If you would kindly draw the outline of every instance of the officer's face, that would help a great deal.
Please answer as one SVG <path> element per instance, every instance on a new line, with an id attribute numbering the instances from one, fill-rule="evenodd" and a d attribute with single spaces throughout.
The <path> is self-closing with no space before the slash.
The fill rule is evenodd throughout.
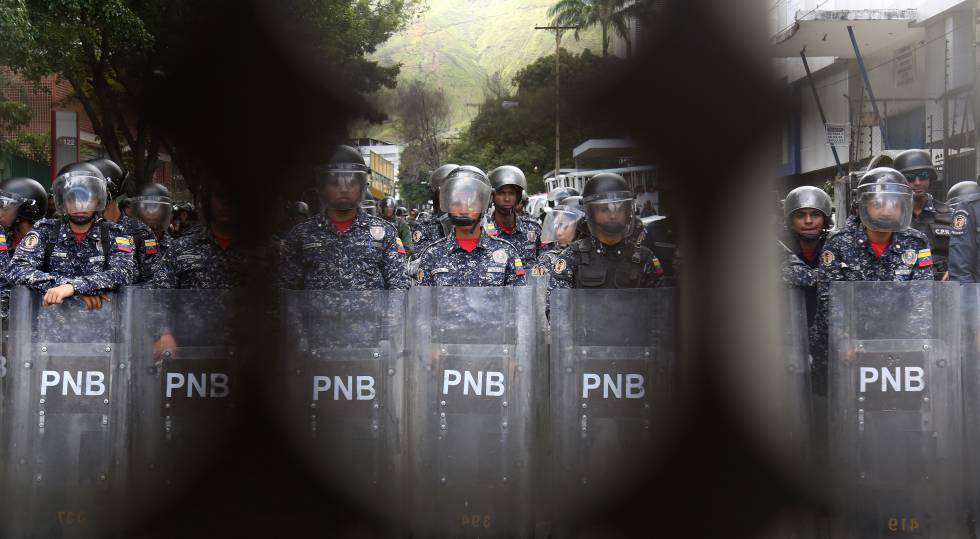
<path id="1" fill-rule="evenodd" d="M 64 200 L 65 211 L 71 216 L 84 218 L 94 215 L 98 205 L 98 201 L 90 192 L 79 189 L 69 191 Z"/>
<path id="2" fill-rule="evenodd" d="M 395 209 L 391 207 L 385 207 L 383 211 L 385 219 L 392 219 L 394 215 L 395 211 Z"/>
<path id="3" fill-rule="evenodd" d="M 919 198 L 924 197 L 928 191 L 930 186 L 930 178 L 924 173 L 914 173 L 906 176 L 912 189 L 914 197 Z"/>
<path id="4" fill-rule="evenodd" d="M 504 186 L 494 192 L 494 203 L 496 207 L 503 209 L 513 209 L 519 199 L 519 191 L 513 186 L 507 185 L 509 186 Z"/>
<path id="5" fill-rule="evenodd" d="M 359 202 L 361 195 L 362 182 L 359 174 L 353 173 L 331 174 L 325 181 L 323 185 L 323 197 L 328 206 L 333 207 L 345 208 L 354 206 Z"/>
<path id="6" fill-rule="evenodd" d="M 624 226 L 627 224 L 625 207 L 623 203 L 612 203 L 610 204 L 597 204 L 592 211 L 592 217 L 600 228 L 604 225 L 617 223 Z"/>
<path id="7" fill-rule="evenodd" d="M 17 212 L 20 202 L 10 198 L 4 197 L 0 197 L 0 226 L 6 228 L 10 228 L 13 224 L 16 218 Z"/>
<path id="8" fill-rule="evenodd" d="M 802 208 L 795 211 L 791 214 L 791 227 L 793 232 L 798 235 L 812 234 L 819 233 L 824 227 L 824 216 L 820 211 L 810 208 Z"/>
<path id="9" fill-rule="evenodd" d="M 576 231 L 576 221 L 571 219 L 564 219 L 556 223 L 556 234 L 560 247 L 566 247 L 575 239 Z"/>
<path id="10" fill-rule="evenodd" d="M 229 200 L 223 196 L 222 197 L 216 194 L 211 197 L 210 202 L 211 206 L 210 211 L 212 221 L 221 225 L 230 224 L 232 219 L 231 212 L 231 205 Z"/>
<path id="11" fill-rule="evenodd" d="M 880 221 L 899 221 L 902 215 L 902 200 L 900 196 L 878 195 L 869 197 L 866 204 L 866 209 L 868 214 L 872 219 Z"/>

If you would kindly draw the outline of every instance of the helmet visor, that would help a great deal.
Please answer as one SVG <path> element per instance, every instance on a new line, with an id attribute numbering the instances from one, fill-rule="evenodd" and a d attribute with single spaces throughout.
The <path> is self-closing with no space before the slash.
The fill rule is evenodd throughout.
<path id="1" fill-rule="evenodd" d="M 476 177 L 463 174 L 455 176 L 449 179 L 440 190 L 440 207 L 450 215 L 461 216 L 467 216 L 477 218 L 488 208 L 491 196 L 491 187 Z"/>
<path id="2" fill-rule="evenodd" d="M 349 171 L 321 170 L 317 175 L 317 186 L 323 204 L 329 208 L 342 211 L 350 210 L 358 207 L 365 194 L 368 183 L 368 173 L 363 171 Z"/>
<path id="3" fill-rule="evenodd" d="M 173 209 L 172 201 L 167 197 L 157 197 L 145 196 L 130 199 L 134 206 L 137 217 L 143 222 L 156 232 L 160 232 L 168 228 L 172 219 Z"/>
<path id="4" fill-rule="evenodd" d="M 862 192 L 860 196 L 859 215 L 862 222 L 868 229 L 881 232 L 895 232 L 907 229 L 910 224 L 912 216 L 912 192 L 905 193 L 886 190 L 878 191 Z"/>
<path id="5" fill-rule="evenodd" d="M 53 191 L 56 208 L 62 215 L 102 211 L 106 207 L 107 197 L 106 184 L 104 180 L 85 172 L 69 172 L 58 177 L 55 181 Z"/>
<path id="6" fill-rule="evenodd" d="M 625 236 L 630 233 L 634 219 L 633 196 L 632 192 L 623 192 L 618 191 L 591 195 L 585 199 L 586 214 L 590 231 L 593 235 L 605 234 L 614 236 L 621 234 Z"/>
<path id="7" fill-rule="evenodd" d="M 5 211 L 15 211 L 25 200 L 22 196 L 4 191 L 0 191 L 0 210 Z"/>
<path id="8" fill-rule="evenodd" d="M 576 238 L 576 230 L 578 223 L 585 218 L 584 212 L 563 206 L 559 206 L 552 211 L 548 213 L 542 226 L 541 239 L 542 243 L 556 243 L 563 248 L 569 245 Z"/>

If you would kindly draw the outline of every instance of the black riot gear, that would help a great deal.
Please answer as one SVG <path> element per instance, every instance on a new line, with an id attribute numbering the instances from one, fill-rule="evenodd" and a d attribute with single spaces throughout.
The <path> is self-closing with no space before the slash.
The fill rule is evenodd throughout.
<path id="1" fill-rule="evenodd" d="M 173 199 L 169 189 L 158 183 L 151 182 L 144 185 L 137 196 L 127 199 L 134 204 L 137 217 L 159 235 L 163 233 L 169 226 L 172 218 L 173 206 Z"/>
<path id="2" fill-rule="evenodd" d="M 919 149 L 911 149 L 903 152 L 895 157 L 892 166 L 907 178 L 914 175 L 926 175 L 930 181 L 935 181 L 937 177 L 936 170 L 932 162 L 928 151 Z"/>
<path id="3" fill-rule="evenodd" d="M 569 187 L 560 187 L 553 190 L 548 193 L 548 206 L 552 208 L 563 204 L 564 199 L 571 196 L 579 196 L 580 194 L 576 189 Z"/>
<path id="4" fill-rule="evenodd" d="M 370 168 L 366 165 L 360 152 L 356 148 L 340 144 L 335 150 L 327 164 L 322 165 L 316 169 L 316 183 L 321 199 L 326 206 L 338 211 L 348 211 L 358 207 L 366 192 L 370 174 Z"/>
<path id="5" fill-rule="evenodd" d="M 438 201 L 438 193 L 440 188 L 447 178 L 448 175 L 459 166 L 455 164 L 444 164 L 431 172 L 429 177 L 427 186 L 430 193 L 435 201 Z"/>
<path id="6" fill-rule="evenodd" d="M 975 200 L 980 199 L 980 184 L 972 180 L 968 180 L 959 182 L 950 188 L 947 194 L 947 199 L 946 203 L 954 208 L 959 204 Z"/>
<path id="7" fill-rule="evenodd" d="M 622 234 L 627 237 L 634 222 L 633 213 L 633 207 L 634 195 L 623 176 L 613 173 L 601 173 L 591 177 L 586 184 L 582 194 L 582 200 L 585 205 L 589 227 L 594 237 L 599 229 L 608 234 L 613 235 Z M 605 213 L 614 214 L 615 218 L 605 218 L 599 219 L 600 214 Z"/>
<path id="8" fill-rule="evenodd" d="M 511 185 L 520 189 L 523 194 L 527 189 L 527 182 L 524 173 L 518 167 L 510 165 L 503 165 L 492 170 L 488 176 L 492 189 L 496 191 L 507 185 Z"/>
<path id="9" fill-rule="evenodd" d="M 479 221 L 479 217 L 489 206 L 491 194 L 490 182 L 485 173 L 477 167 L 467 166 L 457 167 L 448 174 L 439 194 L 440 207 L 449 214 L 451 223 L 455 225 L 466 226 L 473 226 Z"/>
<path id="10" fill-rule="evenodd" d="M 0 196 L 9 196 L 20 201 L 17 210 L 17 217 L 32 222 L 43 219 L 47 210 L 48 196 L 43 186 L 35 180 L 25 177 L 13 177 L 0 182 Z"/>
<path id="11" fill-rule="evenodd" d="M 912 215 L 912 190 L 904 175 L 896 169 L 885 167 L 879 167 L 868 171 L 864 174 L 858 187 L 858 206 L 860 219 L 868 229 L 883 232 L 893 232 L 907 229 L 911 223 Z"/>
<path id="12" fill-rule="evenodd" d="M 109 195 L 112 199 L 117 198 L 127 191 L 130 187 L 129 175 L 115 162 L 106 158 L 101 158 L 87 161 L 92 165 L 96 167 L 102 174 L 106 181 Z"/>
<path id="13" fill-rule="evenodd" d="M 308 204 L 302 201 L 292 201 L 287 204 L 286 212 L 290 215 L 298 214 L 308 218 L 310 214 L 310 210 Z"/>

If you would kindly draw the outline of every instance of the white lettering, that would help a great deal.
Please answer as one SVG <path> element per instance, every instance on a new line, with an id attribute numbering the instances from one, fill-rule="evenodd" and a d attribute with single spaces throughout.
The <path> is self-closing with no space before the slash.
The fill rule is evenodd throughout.
<path id="1" fill-rule="evenodd" d="M 82 371 L 76 371 L 77 379 L 73 376 L 68 371 L 64 371 L 62 375 L 62 380 L 63 384 L 62 389 L 62 395 L 68 396 L 68 387 L 71 386 L 73 393 L 77 396 L 82 394 Z"/>
<path id="2" fill-rule="evenodd" d="M 866 392 L 867 385 L 873 383 L 878 380 L 879 375 L 877 369 L 869 367 L 860 367 L 860 392 Z"/>
<path id="3" fill-rule="evenodd" d="M 374 387 L 375 379 L 371 376 L 356 376 L 357 390 L 357 400 L 372 400 L 375 398 L 376 394 Z"/>
<path id="4" fill-rule="evenodd" d="M 99 371 L 88 371 L 86 374 L 85 394 L 98 396 L 104 394 L 106 390 L 104 383 L 105 378 L 105 374 Z"/>
<path id="5" fill-rule="evenodd" d="M 504 376 L 502 372 L 487 372 L 486 389 L 486 395 L 489 396 L 498 397 L 503 395 L 505 390 L 504 380 Z"/>
<path id="6" fill-rule="evenodd" d="M 57 371 L 50 371 L 46 370 L 42 373 L 41 396 L 46 395 L 46 391 L 48 387 L 55 387 L 59 385 L 60 379 L 60 373 Z"/>
<path id="7" fill-rule="evenodd" d="M 901 391 L 901 368 L 895 368 L 894 376 L 889 368 L 882 368 L 882 392 L 888 392 L 888 386 L 891 386 L 893 391 Z"/>
<path id="8" fill-rule="evenodd" d="M 334 378 L 334 400 L 339 400 L 340 394 L 343 394 L 346 400 L 352 400 L 353 396 L 353 388 L 352 377 L 348 376 L 346 379 L 346 386 L 341 377 L 338 376 Z"/>
<path id="9" fill-rule="evenodd" d="M 642 374 L 626 374 L 626 399 L 636 399 L 643 398 L 645 394 L 644 382 L 644 378 Z"/>
<path id="10" fill-rule="evenodd" d="M 482 391 L 483 371 L 478 371 L 476 380 L 474 379 L 472 373 L 469 371 L 465 371 L 464 376 L 463 395 L 467 395 L 469 392 L 469 388 L 472 387 L 475 395 L 481 395 Z"/>
<path id="11" fill-rule="evenodd" d="M 179 373 L 167 373 L 166 398 L 171 398 L 174 389 L 180 388 L 184 386 L 184 378 L 183 374 Z"/>
<path id="12" fill-rule="evenodd" d="M 313 401 L 318 401 L 319 393 L 329 391 L 331 384 L 330 378 L 326 376 L 313 376 Z"/>
<path id="13" fill-rule="evenodd" d="M 583 389 L 582 398 L 588 398 L 588 394 L 590 390 L 598 389 L 600 387 L 600 383 L 601 379 L 597 374 L 591 374 L 587 373 L 583 375 Z"/>
<path id="14" fill-rule="evenodd" d="M 920 367 L 905 367 L 905 391 L 918 392 L 924 390 L 924 383 L 923 379 L 924 375 L 924 370 Z M 913 388 L 913 382 L 915 383 Z"/>
<path id="15" fill-rule="evenodd" d="M 210 397 L 215 398 L 223 398 L 229 395 L 228 380 L 228 376 L 223 373 L 210 373 Z"/>
<path id="16" fill-rule="evenodd" d="M 445 369 L 444 373 L 443 394 L 448 394 L 450 386 L 454 385 L 458 385 L 462 379 L 461 373 L 456 370 Z"/>
<path id="17" fill-rule="evenodd" d="M 616 374 L 615 383 L 609 374 L 603 374 L 604 381 L 603 388 L 603 399 L 609 399 L 609 392 L 613 392 L 614 398 L 618 399 L 622 398 L 622 374 Z"/>
<path id="18" fill-rule="evenodd" d="M 206 393 L 206 375 L 202 373 L 199 378 L 192 373 L 187 373 L 187 398 L 193 397 L 194 392 L 196 391 L 200 397 L 204 397 Z"/>

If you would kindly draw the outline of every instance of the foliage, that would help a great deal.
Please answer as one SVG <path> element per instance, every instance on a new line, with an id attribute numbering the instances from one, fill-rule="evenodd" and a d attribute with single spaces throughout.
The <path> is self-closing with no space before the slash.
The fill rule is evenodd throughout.
<path id="1" fill-rule="evenodd" d="M 537 60 L 519 71 L 512 81 L 518 91 L 506 99 L 519 102 L 515 108 L 503 108 L 501 99 L 488 96 L 477 115 L 457 143 L 450 148 L 447 161 L 474 165 L 488 171 L 500 165 L 509 164 L 517 166 L 525 172 L 531 194 L 544 191 L 543 175 L 554 169 L 554 117 L 555 111 L 554 54 Z M 585 109 L 581 106 L 595 82 L 606 80 L 620 65 L 621 61 L 614 57 L 603 59 L 587 50 L 580 55 L 572 55 L 563 49 L 560 54 L 561 91 L 561 141 L 562 167 L 572 166 L 571 148 L 589 138 L 616 136 L 620 135 L 615 126 Z"/>
<path id="2" fill-rule="evenodd" d="M 4 140 L 0 144 L 0 155 L 15 155 L 33 161 L 46 164 L 50 164 L 51 147 L 50 132 L 37 134 L 33 133 L 23 133 Z"/>

